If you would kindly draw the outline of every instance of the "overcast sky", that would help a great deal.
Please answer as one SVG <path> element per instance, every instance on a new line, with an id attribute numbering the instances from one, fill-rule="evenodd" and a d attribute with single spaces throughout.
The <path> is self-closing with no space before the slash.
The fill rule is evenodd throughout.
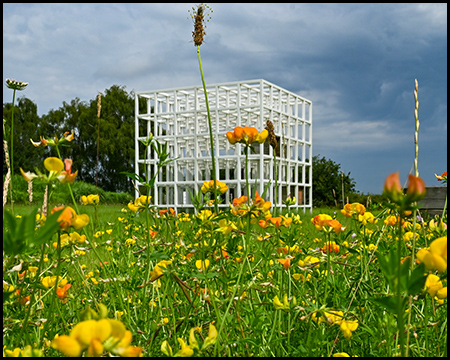
<path id="1" fill-rule="evenodd" d="M 342 170 L 356 181 L 358 191 L 365 193 L 381 193 L 386 175 L 399 170 L 401 181 L 405 183 L 414 161 L 414 79 L 419 81 L 419 171 L 427 186 L 441 185 L 433 176 L 447 170 L 447 4 L 253 4 L 209 3 L 213 11 L 206 29 L 207 35 L 201 49 L 202 63 L 207 84 L 258 79 L 264 79 L 313 101 L 313 154 L 323 156 L 341 165 Z M 3 4 L 3 77 L 29 82 L 27 89 L 20 93 L 36 103 L 41 116 L 77 97 L 88 102 L 113 85 L 125 86 L 127 92 L 201 85 L 197 53 L 191 38 L 193 23 L 188 12 L 196 3 L 160 4 L 89 3 L 85 4 Z M 3 86 L 3 102 L 12 102 L 12 91 Z"/>

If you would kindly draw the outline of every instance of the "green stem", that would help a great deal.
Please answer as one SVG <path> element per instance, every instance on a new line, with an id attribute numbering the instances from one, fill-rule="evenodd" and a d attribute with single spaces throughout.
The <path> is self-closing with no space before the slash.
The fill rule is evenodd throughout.
<path id="1" fill-rule="evenodd" d="M 331 253 L 330 234 L 331 233 L 327 232 L 326 240 L 327 258 L 327 270 L 325 288 L 324 304 L 325 306 L 327 302 L 328 292 L 328 286 L 330 273 L 331 263 L 331 258 L 330 260 Z"/>
<path id="2" fill-rule="evenodd" d="M 211 118 L 208 99 L 206 86 L 203 73 L 200 52 L 200 45 L 198 45 L 197 48 L 198 57 L 199 65 L 202 81 L 205 97 L 206 106 L 207 110 L 208 122 L 209 128 L 210 142 L 212 161 L 212 177 L 214 181 L 214 205 L 215 213 L 218 214 L 217 186 L 216 166 L 215 162 L 214 143 Z"/>
<path id="3" fill-rule="evenodd" d="M 221 335 L 223 327 L 225 323 L 225 320 L 235 296 L 240 283 L 240 282 L 244 267 L 245 267 L 245 263 L 244 259 L 248 256 L 248 251 L 246 243 L 246 241 L 247 233 L 246 235 L 243 239 L 244 257 L 243 261 L 241 262 L 241 266 L 239 271 L 238 278 L 234 287 L 232 295 L 226 310 L 225 311 L 220 323 L 220 327 L 218 333 L 218 337 Z M 217 341 L 214 348 L 214 353 L 216 357 L 219 344 L 219 341 Z"/>
<path id="4" fill-rule="evenodd" d="M 69 191 L 70 194 L 77 214 L 79 214 L 79 210 L 73 194 L 73 192 L 71 188 L 71 184 L 69 183 L 67 183 Z M 57 143 L 55 147 L 57 152 L 57 153 L 60 160 L 63 161 L 63 160 L 60 153 L 59 148 Z"/>
<path id="5" fill-rule="evenodd" d="M 15 101 L 15 97 L 16 91 L 14 88 L 13 95 L 12 111 L 11 118 L 11 128 L 10 155 L 10 162 L 11 176 L 10 183 L 11 211 L 14 216 L 13 201 L 13 177 L 14 173 L 13 160 L 13 144 L 14 124 L 14 117 Z"/>
<path id="6" fill-rule="evenodd" d="M 277 216 L 278 210 L 277 212 L 278 194 L 278 180 L 277 171 L 276 152 L 274 147 L 274 158 L 275 182 L 275 190 L 274 209 L 274 215 Z"/>
<path id="7" fill-rule="evenodd" d="M 250 203 L 251 196 L 250 191 L 249 181 L 248 166 L 248 159 L 249 145 L 246 145 L 244 152 L 245 152 L 246 158 L 246 168 L 245 166 L 246 172 L 246 188 L 248 199 L 248 203 L 249 207 L 251 206 Z"/>
<path id="8" fill-rule="evenodd" d="M 28 321 L 31 311 L 32 308 L 36 302 L 35 301 L 36 289 L 37 281 L 39 281 L 39 277 L 41 270 L 41 265 L 42 265 L 45 253 L 45 244 L 42 245 L 40 260 L 38 264 L 38 269 L 35 276 L 32 287 L 33 291 L 30 298 L 30 302 L 26 316 L 22 325 L 22 327 L 18 338 L 21 339 L 24 331 L 27 326 Z M 40 348 L 40 337 L 38 337 L 38 344 L 36 348 Z M 28 343 L 30 343 L 27 332 L 26 334 L 28 341 Z"/>
<path id="9" fill-rule="evenodd" d="M 404 318 L 403 303 L 401 287 L 402 282 L 401 279 L 402 275 L 401 258 L 402 233 L 402 214 L 404 210 L 400 209 L 400 213 L 398 227 L 397 252 L 397 267 L 398 271 L 397 276 L 397 327 L 400 345 L 401 355 L 403 357 L 405 356 L 404 335 Z"/>
<path id="10" fill-rule="evenodd" d="M 57 262 L 56 273 L 56 277 L 53 294 L 51 298 L 51 302 L 50 305 L 49 310 L 47 313 L 48 318 L 50 318 L 55 315 L 54 306 L 55 300 L 57 297 L 57 292 L 59 281 L 59 280 L 61 269 L 60 265 L 61 261 L 61 231 L 58 231 L 57 248 Z M 48 329 L 49 324 L 50 326 L 50 321 L 47 321 L 44 328 L 43 333 L 45 334 Z"/>

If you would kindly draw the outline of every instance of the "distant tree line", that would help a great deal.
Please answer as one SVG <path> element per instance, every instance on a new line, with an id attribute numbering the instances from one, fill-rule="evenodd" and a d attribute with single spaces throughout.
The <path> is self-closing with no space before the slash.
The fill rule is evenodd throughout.
<path id="1" fill-rule="evenodd" d="M 75 139 L 66 147 L 60 149 L 62 158 L 71 158 L 73 162 L 73 171 L 78 170 L 78 180 L 96 185 L 97 141 L 98 132 L 97 97 L 87 102 L 81 101 L 77 98 L 63 104 L 58 110 L 52 110 L 40 117 L 37 112 L 37 105 L 31 100 L 23 96 L 16 101 L 14 128 L 14 174 L 19 174 L 20 166 L 26 171 L 34 171 L 36 167 L 43 170 L 42 161 L 49 156 L 57 156 L 55 147 L 34 147 L 30 140 L 38 142 L 41 136 L 47 138 L 55 136 L 59 138 L 66 132 L 75 132 Z M 134 140 L 135 124 L 134 112 L 135 102 L 133 92 L 129 94 L 123 86 L 113 85 L 102 94 L 101 103 L 99 149 L 99 161 L 98 186 L 106 191 L 133 193 L 134 189 L 131 180 L 119 172 L 134 172 L 135 148 Z M 344 174 L 339 165 L 329 159 L 317 155 L 313 157 L 313 206 L 342 206 L 342 197 L 343 191 L 345 200 L 350 195 L 353 199 L 357 194 L 355 181 L 350 177 L 350 173 Z M 5 120 L 6 140 L 10 138 L 10 127 L 12 103 L 3 103 L 3 116 Z M 3 160 L 3 175 L 8 171 Z"/>
<path id="2" fill-rule="evenodd" d="M 97 98 L 85 102 L 76 98 L 69 103 L 65 102 L 59 109 L 50 111 L 41 117 L 38 116 L 36 103 L 25 97 L 20 97 L 16 104 L 14 119 L 14 173 L 18 175 L 20 166 L 25 171 L 33 171 L 36 167 L 43 170 L 42 161 L 49 156 L 58 156 L 54 147 L 34 147 L 30 140 L 38 142 L 41 136 L 46 138 L 53 137 L 61 138 L 65 132 L 75 132 L 75 138 L 70 145 L 60 149 L 62 158 L 71 158 L 73 162 L 73 171 L 78 170 L 78 179 L 95 185 L 96 181 L 97 146 L 98 128 L 97 105 Z M 114 85 L 102 94 L 101 103 L 99 147 L 99 159 L 98 186 L 107 191 L 126 192 L 133 193 L 133 188 L 131 181 L 119 172 L 134 172 L 134 95 L 127 93 L 123 87 Z M 10 130 L 12 103 L 3 103 L 3 117 L 6 121 L 5 127 L 8 134 Z M 7 171 L 5 162 L 3 162 L 3 174 Z M 6 139 L 10 138 L 9 134 Z"/>

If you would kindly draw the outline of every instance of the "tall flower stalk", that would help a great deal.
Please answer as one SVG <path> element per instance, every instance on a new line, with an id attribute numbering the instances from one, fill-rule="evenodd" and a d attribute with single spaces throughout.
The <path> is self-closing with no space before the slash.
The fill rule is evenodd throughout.
<path id="1" fill-rule="evenodd" d="M 269 120 L 267 120 L 265 129 L 268 131 L 268 137 L 270 145 L 273 149 L 274 168 L 275 174 L 274 172 L 275 182 L 275 187 L 274 214 L 277 215 L 278 192 L 278 184 L 277 165 L 276 158 L 278 154 L 278 142 L 276 138 L 276 136 L 274 132 L 274 127 L 273 123 Z"/>
<path id="2" fill-rule="evenodd" d="M 11 173 L 10 186 L 11 210 L 14 215 L 13 202 L 13 179 L 14 169 L 13 164 L 14 166 L 13 159 L 13 148 L 14 126 L 14 119 L 15 101 L 16 91 L 22 91 L 27 87 L 28 83 L 11 79 L 6 79 L 6 83 L 7 87 L 13 90 L 13 98 L 12 107 L 11 120 L 10 139 L 11 137 L 10 144 L 10 165 Z"/>
<path id="3" fill-rule="evenodd" d="M 407 302 L 404 302 L 403 285 L 410 277 L 410 273 L 404 274 L 402 270 L 402 250 L 403 246 L 402 235 L 402 226 L 404 215 L 406 211 L 413 210 L 416 214 L 417 202 L 425 197 L 426 191 L 425 184 L 421 178 L 411 175 L 408 176 L 408 186 L 404 197 L 400 181 L 399 173 L 393 173 L 386 178 L 383 195 L 384 194 L 394 203 L 392 208 L 398 210 L 397 237 L 397 243 L 396 264 L 392 264 L 392 273 L 396 272 L 396 280 L 395 285 L 397 312 L 397 327 L 401 356 L 405 356 L 405 349 L 409 347 L 408 340 L 408 334 L 405 348 L 404 321 L 404 306 Z M 416 231 L 414 222 L 414 232 Z"/>
<path id="4" fill-rule="evenodd" d="M 96 169 L 96 187 L 98 190 L 98 183 L 99 163 L 99 156 L 100 136 L 100 124 L 101 104 L 101 93 L 99 93 L 98 97 L 97 108 L 98 112 L 97 113 L 98 122 L 97 131 L 97 148 Z M 95 223 L 94 229 L 96 229 L 97 221 L 97 208 L 96 206 L 94 225 Z"/>
<path id="5" fill-rule="evenodd" d="M 215 213 L 218 214 L 217 184 L 216 164 L 215 159 L 215 153 L 214 142 L 211 117 L 208 98 L 206 86 L 203 72 L 200 51 L 200 46 L 202 45 L 205 34 L 206 35 L 204 23 L 205 19 L 208 14 L 204 12 L 208 9 L 212 12 L 212 9 L 208 6 L 204 4 L 199 4 L 196 11 L 193 16 L 194 20 L 194 30 L 192 34 L 195 46 L 197 47 L 197 51 L 200 70 L 205 97 L 206 106 L 207 110 L 209 133 L 210 139 L 210 143 L 212 162 L 212 178 L 214 181 L 214 205 Z M 192 9 L 195 11 L 195 8 Z"/>

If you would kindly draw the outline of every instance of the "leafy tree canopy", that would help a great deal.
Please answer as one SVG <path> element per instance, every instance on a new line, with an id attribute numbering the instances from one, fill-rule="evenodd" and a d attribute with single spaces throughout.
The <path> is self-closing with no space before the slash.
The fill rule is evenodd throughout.
<path id="1" fill-rule="evenodd" d="M 18 99 L 15 112 L 14 131 L 14 174 L 19 173 L 20 166 L 26 171 L 32 171 L 36 167 L 42 167 L 43 160 L 49 156 L 58 156 L 54 147 L 37 148 L 32 145 L 30 138 L 37 142 L 41 136 L 47 138 L 55 136 L 59 138 L 66 132 L 75 132 L 75 138 L 68 147 L 60 148 L 61 157 L 73 159 L 73 169 L 79 171 L 78 179 L 89 183 L 96 184 L 106 191 L 116 191 L 133 192 L 133 186 L 129 179 L 119 173 L 123 171 L 134 172 L 134 95 L 127 93 L 124 87 L 114 85 L 102 94 L 100 121 L 97 116 L 97 96 L 88 102 L 83 102 L 78 98 L 72 99 L 70 103 L 64 102 L 60 108 L 49 112 L 40 118 L 37 113 L 37 106 L 30 100 L 24 97 Z M 12 103 L 3 103 L 3 116 L 6 121 L 5 128 L 8 135 L 10 127 Z M 96 175 L 97 165 L 97 141 L 99 137 L 98 166 L 98 180 Z M 6 164 L 4 163 L 2 172 L 6 173 Z"/>
<path id="2" fill-rule="evenodd" d="M 344 192 L 344 197 L 349 194 L 355 192 L 356 183 L 353 178 L 350 177 L 350 171 L 347 175 L 341 170 L 341 166 L 333 161 L 319 155 L 313 156 L 312 167 L 313 174 L 312 178 L 313 196 L 313 207 L 336 206 L 335 199 L 338 204 L 342 202 L 342 189 Z"/>

